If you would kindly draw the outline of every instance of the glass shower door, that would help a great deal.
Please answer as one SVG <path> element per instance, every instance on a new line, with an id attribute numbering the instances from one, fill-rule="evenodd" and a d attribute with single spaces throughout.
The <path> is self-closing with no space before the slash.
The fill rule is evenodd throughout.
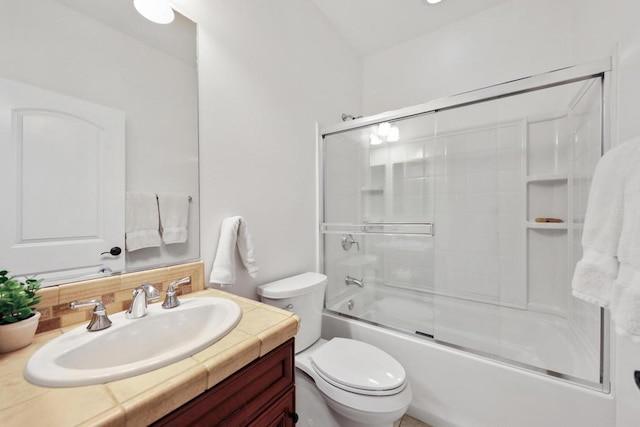
<path id="1" fill-rule="evenodd" d="M 602 78 L 591 78 L 450 109 L 436 113 L 436 201 L 435 214 L 436 238 L 434 308 L 435 312 L 434 335 L 436 340 L 494 358 L 581 382 L 597 385 L 600 381 L 600 309 L 572 298 L 570 289 L 571 277 L 575 264 L 581 255 L 580 238 L 590 180 L 602 148 Z"/>
<path id="2" fill-rule="evenodd" d="M 326 297 L 326 308 L 338 313 L 407 332 L 433 336 L 433 248 L 434 168 L 433 159 L 435 146 L 433 113 L 391 122 L 386 122 L 325 136 L 323 142 L 323 211 L 322 232 L 323 268 L 329 279 Z"/>

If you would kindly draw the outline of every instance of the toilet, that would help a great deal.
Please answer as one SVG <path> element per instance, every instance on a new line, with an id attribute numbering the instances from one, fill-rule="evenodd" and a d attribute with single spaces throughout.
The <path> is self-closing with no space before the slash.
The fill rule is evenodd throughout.
<path id="1" fill-rule="evenodd" d="M 294 312 L 300 319 L 300 328 L 295 338 L 296 396 L 297 411 L 299 418 L 297 426 L 347 427 L 368 426 L 389 427 L 405 413 L 412 398 L 412 392 L 404 369 L 399 362 L 377 347 L 354 339 L 336 338 L 327 341 L 321 338 L 322 311 L 327 280 L 325 275 L 317 273 L 306 273 L 258 286 L 258 293 L 264 303 Z"/>

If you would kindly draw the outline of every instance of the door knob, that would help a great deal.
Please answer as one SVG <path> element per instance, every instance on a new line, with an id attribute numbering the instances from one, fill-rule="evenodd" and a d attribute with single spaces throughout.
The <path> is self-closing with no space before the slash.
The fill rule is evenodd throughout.
<path id="1" fill-rule="evenodd" d="M 99 255 L 109 254 L 113 256 L 117 256 L 121 254 L 122 251 L 120 247 L 116 246 L 112 248 L 109 251 L 103 252 Z"/>

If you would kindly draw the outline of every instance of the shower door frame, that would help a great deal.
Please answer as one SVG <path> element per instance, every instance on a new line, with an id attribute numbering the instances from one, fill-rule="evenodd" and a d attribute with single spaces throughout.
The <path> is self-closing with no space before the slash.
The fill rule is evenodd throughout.
<path id="1" fill-rule="evenodd" d="M 475 104 L 493 100 L 506 96 L 517 95 L 593 78 L 602 78 L 602 117 L 601 154 L 606 153 L 612 146 L 614 128 L 610 125 L 614 122 L 612 107 L 612 61 L 610 57 L 601 60 L 556 70 L 507 82 L 416 105 L 361 118 L 329 126 L 316 126 L 316 141 L 317 161 L 316 165 L 317 187 L 316 197 L 318 202 L 316 238 L 317 242 L 317 271 L 324 271 L 324 188 L 325 184 L 324 167 L 324 137 L 377 124 Z M 422 337 L 436 343 L 484 357 L 497 362 L 504 362 L 511 366 L 520 367 L 574 384 L 605 393 L 611 392 L 610 372 L 610 318 L 608 310 L 600 307 L 600 379 L 598 383 L 511 360 L 476 350 L 440 341 L 436 338 Z M 368 323 L 412 336 L 416 335 L 328 309 L 324 306 L 326 312 Z"/>

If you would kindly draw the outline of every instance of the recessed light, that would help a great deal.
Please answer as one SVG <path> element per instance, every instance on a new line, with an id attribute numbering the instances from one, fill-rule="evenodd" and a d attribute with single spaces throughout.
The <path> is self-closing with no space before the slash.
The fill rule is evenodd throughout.
<path id="1" fill-rule="evenodd" d="M 443 0 L 423 0 L 425 4 L 433 5 L 436 4 L 440 3 Z"/>

